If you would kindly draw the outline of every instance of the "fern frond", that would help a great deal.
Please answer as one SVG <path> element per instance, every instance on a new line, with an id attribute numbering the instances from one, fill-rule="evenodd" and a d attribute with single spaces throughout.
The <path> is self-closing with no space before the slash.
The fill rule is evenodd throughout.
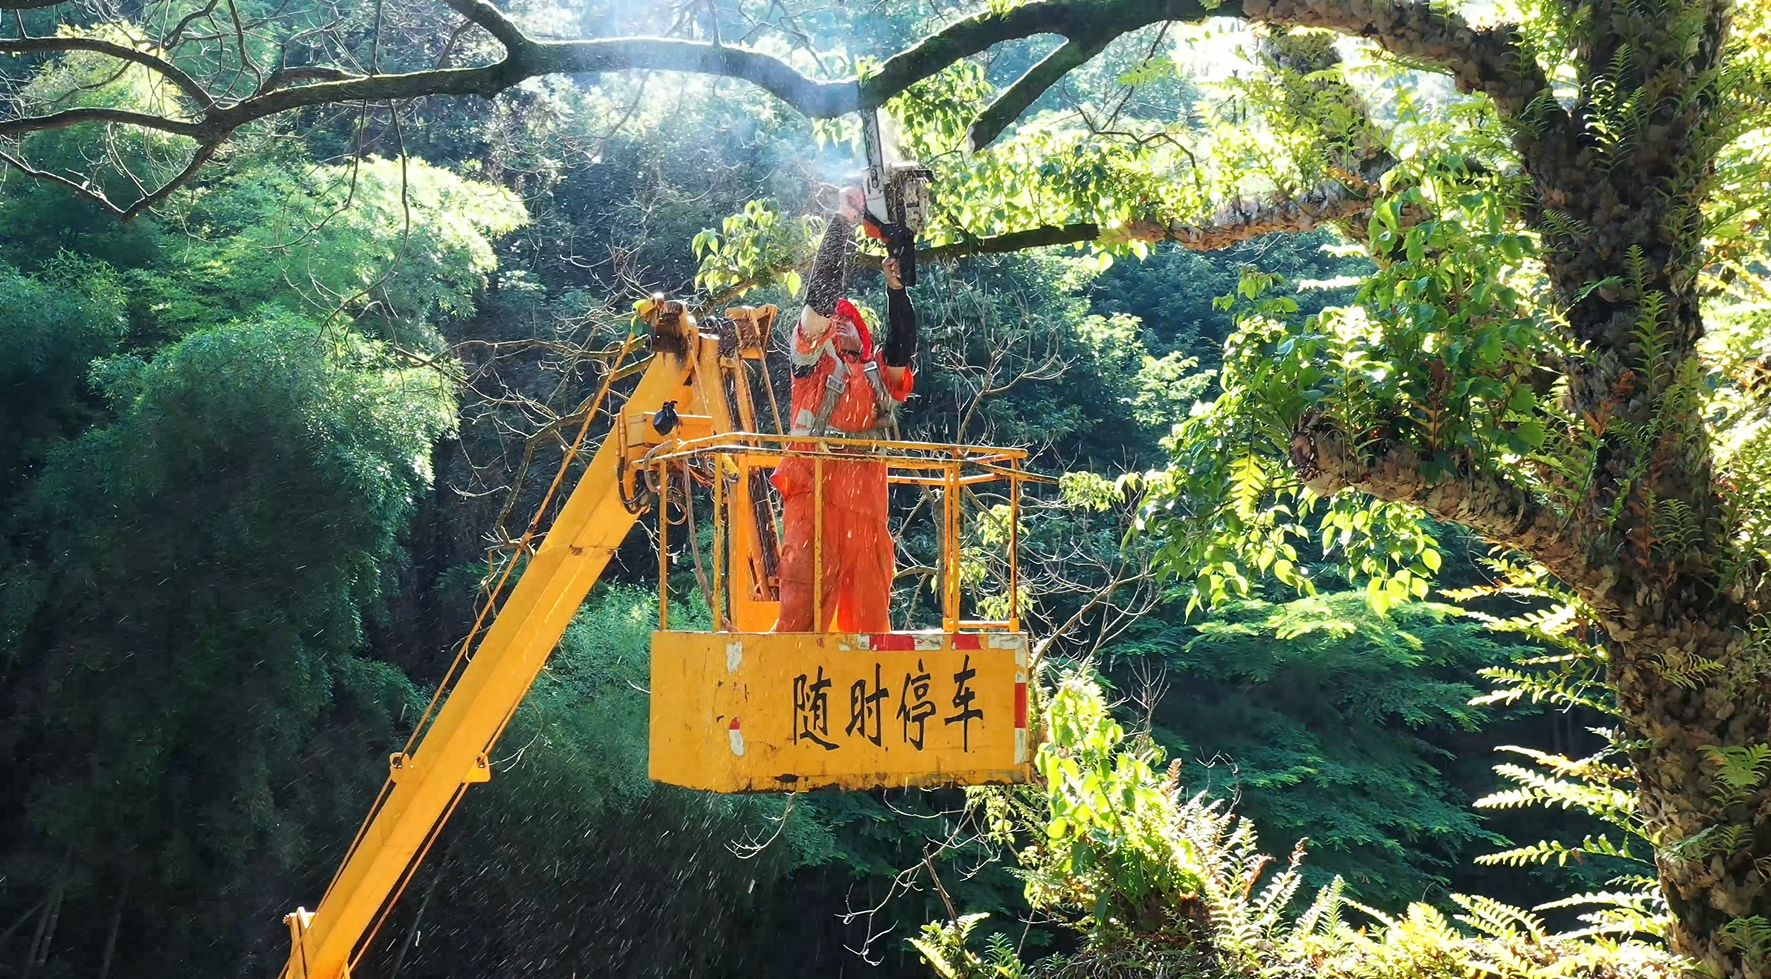
<path id="1" fill-rule="evenodd" d="M 1522 934 L 1534 942 L 1543 940 L 1547 934 L 1543 921 L 1525 910 L 1485 896 L 1453 893 L 1449 895 L 1452 901 L 1464 909 L 1466 913 L 1456 916 L 1461 921 L 1483 934 L 1493 938 L 1508 939 Z"/>
<path id="2" fill-rule="evenodd" d="M 1755 916 L 1735 918 L 1729 922 L 1717 933 L 1723 944 L 1741 953 L 1751 961 L 1762 962 L 1771 956 L 1771 924 L 1762 916 Z"/>
<path id="3" fill-rule="evenodd" d="M 1714 775 L 1716 784 L 1712 792 L 1712 797 L 1718 805 L 1727 806 L 1744 799 L 1763 786 L 1771 770 L 1771 744 L 1753 744 L 1744 746 L 1704 746 L 1703 751 L 1718 767 Z"/>
<path id="4" fill-rule="evenodd" d="M 1340 910 L 1344 903 L 1345 881 L 1338 873 L 1330 883 L 1319 890 L 1314 900 L 1299 917 L 1293 929 L 1293 934 L 1300 937 L 1306 937 L 1318 934 L 1332 934 L 1341 927 Z"/>
<path id="5" fill-rule="evenodd" d="M 1471 804 L 1478 808 L 1501 809 L 1537 805 L 1589 812 L 1602 818 L 1634 812 L 1634 797 L 1627 791 L 1589 781 L 1563 779 L 1544 775 L 1521 766 L 1502 764 L 1493 768 L 1497 773 L 1517 783 L 1517 788 L 1504 790 L 1482 797 Z"/>

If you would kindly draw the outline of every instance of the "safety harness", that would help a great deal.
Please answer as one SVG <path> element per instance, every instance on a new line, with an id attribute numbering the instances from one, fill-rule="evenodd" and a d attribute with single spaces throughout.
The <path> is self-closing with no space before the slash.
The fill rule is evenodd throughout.
<path id="1" fill-rule="evenodd" d="M 827 355 L 834 361 L 833 370 L 827 378 L 818 410 L 815 414 L 802 409 L 795 416 L 790 434 L 819 438 L 831 435 L 830 420 L 847 383 L 852 368 L 837 352 L 832 339 L 827 337 L 820 345 L 804 355 L 795 352 L 791 358 L 795 366 L 811 366 Z M 840 433 L 841 437 L 860 438 L 896 437 L 897 410 L 901 402 L 891 396 L 886 387 L 877 362 L 869 358 L 862 366 L 862 371 L 874 394 L 874 416 L 868 428 L 858 431 Z"/>

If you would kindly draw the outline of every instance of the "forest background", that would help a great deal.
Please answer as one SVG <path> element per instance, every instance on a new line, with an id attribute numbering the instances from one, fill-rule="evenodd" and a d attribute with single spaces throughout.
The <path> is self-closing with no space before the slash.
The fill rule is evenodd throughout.
<path id="1" fill-rule="evenodd" d="M 70 128 L 27 136 L 32 169 L 90 175 L 85 192 L 9 169 L 0 177 L 0 495 L 4 508 L 0 739 L 0 975 L 269 975 L 286 953 L 280 915 L 318 896 L 410 724 L 472 621 L 478 587 L 536 498 L 531 471 L 550 471 L 573 413 L 601 378 L 599 352 L 628 332 L 632 300 L 658 291 L 707 303 L 772 301 L 790 311 L 832 185 L 857 170 L 851 129 L 806 119 L 744 82 L 638 72 L 529 80 L 489 100 L 439 97 L 308 109 L 229 142 L 215 166 L 125 223 L 89 193 L 120 199 L 182 165 L 159 134 Z M 1267 575 L 1162 576 L 1159 536 L 1132 534 L 1138 491 L 1107 480 L 1170 465 L 1180 424 L 1217 396 L 1227 342 L 1255 316 L 1297 317 L 1349 303 L 1377 268 L 1335 230 L 1259 236 L 1218 250 L 1171 244 L 960 257 L 928 264 L 916 293 L 924 330 L 907 430 L 916 438 L 1030 446 L 1040 471 L 1068 477 L 1032 520 L 1032 590 L 1048 678 L 1094 676 L 1143 753 L 1177 760 L 1184 791 L 1233 801 L 1275 853 L 1308 839 L 1304 878 L 1383 910 L 1475 892 L 1527 907 L 1604 885 L 1625 862 L 1596 857 L 1531 870 L 1472 862 L 1516 844 L 1589 838 L 1599 823 L 1568 809 L 1478 813 L 1470 803 L 1514 782 L 1493 771 L 1506 744 L 1577 758 L 1607 747 L 1605 698 L 1522 697 L 1515 663 L 1567 638 L 1549 626 L 1491 630 L 1492 616 L 1557 607 L 1554 593 L 1513 605 L 1484 590 L 1520 575 L 1454 526 L 1432 524 L 1395 570 L 1335 552 L 1333 519 Z M 375 947 L 378 975 L 911 975 L 926 968 L 905 939 L 956 912 L 990 912 L 1029 956 L 1075 944 L 1074 934 L 1034 914 L 1010 852 L 957 793 L 888 792 L 729 799 L 653 785 L 645 777 L 647 635 L 655 614 L 645 542 L 637 537 L 590 598 L 503 740 L 491 783 L 468 796 Z M 1259 114 L 1260 38 L 1242 26 L 1131 32 L 1039 98 L 1027 115 L 1056 133 L 1141 119 L 1204 135 L 1237 111 Z M 460 40 L 447 18 L 419 3 L 333 7 L 293 0 L 243 15 L 283 41 L 317 23 L 340 50 L 370 50 L 383 70 L 426 67 Z M 75 54 L 10 59 L 7 91 L 16 102 L 153 108 L 146 73 Z M 745 36 L 741 9 L 536 4 L 509 8 L 528 25 L 561 38 L 683 29 Z M 794 8 L 785 21 L 808 50 L 882 56 L 947 13 L 916 4 Z M 1462 98 L 1430 75 L 1367 65 L 1362 92 L 1379 120 L 1456 120 Z M 1051 45 L 1014 40 L 948 77 L 909 124 L 913 141 L 951 130 L 942 101 L 1020 77 Z M 51 35 L 63 14 L 20 11 L 20 30 Z M 377 45 L 384 23 L 423 43 Z M 861 275 L 860 296 L 879 309 L 877 277 Z"/>

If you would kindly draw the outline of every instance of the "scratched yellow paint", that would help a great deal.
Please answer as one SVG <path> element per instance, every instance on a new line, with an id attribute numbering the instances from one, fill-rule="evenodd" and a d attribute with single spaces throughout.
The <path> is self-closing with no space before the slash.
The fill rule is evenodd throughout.
<path id="1" fill-rule="evenodd" d="M 653 780 L 721 792 L 986 784 L 1026 781 L 1028 773 L 1025 691 L 1028 650 L 1024 634 L 897 633 L 884 635 L 656 632 L 652 641 L 650 773 Z"/>

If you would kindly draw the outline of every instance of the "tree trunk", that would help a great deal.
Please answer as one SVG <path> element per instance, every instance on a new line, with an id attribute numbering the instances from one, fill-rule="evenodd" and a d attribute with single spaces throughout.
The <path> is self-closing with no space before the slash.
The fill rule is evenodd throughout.
<path id="1" fill-rule="evenodd" d="M 1671 944 L 1716 976 L 1771 979 L 1771 816 L 1771 688 L 1766 683 L 1771 633 L 1753 631 L 1766 607 L 1762 569 L 1733 560 L 1735 529 L 1724 507 L 1704 420 L 1704 376 L 1695 348 L 1704 331 L 1697 280 L 1704 261 L 1701 208 L 1728 114 L 1719 69 L 1731 11 L 1722 0 L 1687 0 L 1670 4 L 1652 32 L 1629 26 L 1638 9 L 1627 0 L 1594 0 L 1577 55 L 1585 79 L 1562 136 L 1521 140 L 1522 155 L 1537 192 L 1529 213 L 1544 236 L 1547 272 L 1568 310 L 1568 324 L 1581 351 L 1567 369 L 1570 410 L 1598 440 L 1584 497 L 1566 516 L 1585 552 L 1585 580 L 1572 582 L 1603 619 L 1609 635 L 1610 677 L 1632 749 L 1641 815 L 1655 842 L 1659 877 L 1675 919 Z M 1628 111 L 1613 96 L 1637 100 Z"/>
<path id="2" fill-rule="evenodd" d="M 107 979 L 113 960 L 116 945 L 124 915 L 129 888 L 129 880 L 125 878 L 117 897 L 103 949 L 98 979 Z"/>
<path id="3" fill-rule="evenodd" d="M 1410 503 L 1536 558 L 1583 597 L 1606 626 L 1610 673 L 1637 777 L 1640 812 L 1655 843 L 1659 876 L 1675 919 L 1671 944 L 1716 977 L 1771 979 L 1771 601 L 1771 575 L 1758 559 L 1736 553 L 1737 526 L 1724 504 L 1704 419 L 1707 390 L 1696 350 L 1704 330 L 1697 282 L 1703 260 L 1701 207 L 1725 113 L 1716 73 L 1729 11 L 1719 0 L 1693 0 L 1655 36 L 1611 37 L 1605 31 L 1638 22 L 1627 0 L 1595 0 L 1580 55 L 1586 79 L 1606 78 L 1609 103 L 1592 83 L 1563 116 L 1557 108 L 1521 128 L 1516 143 L 1535 192 L 1521 210 L 1543 237 L 1544 263 L 1574 342 L 1566 363 L 1567 411 L 1584 430 L 1570 445 L 1597 444 L 1591 455 L 1563 460 L 1586 477 L 1571 499 L 1552 504 L 1502 469 L 1474 463 L 1471 471 L 1426 479 L 1417 448 L 1404 443 L 1356 444 L 1332 416 L 1306 414 L 1292 437 L 1292 462 L 1307 485 L 1325 495 L 1351 486 L 1384 500 Z M 1621 117 L 1615 106 L 1624 93 L 1644 100 L 1645 111 Z"/>
<path id="4" fill-rule="evenodd" d="M 1733 547 L 1702 416 L 1704 378 L 1694 350 L 1703 330 L 1695 287 L 1696 270 L 1676 260 L 1685 249 L 1674 208 L 1648 203 L 1658 183 L 1646 178 L 1634 187 L 1611 188 L 1603 200 L 1643 202 L 1630 210 L 1597 208 L 1618 218 L 1594 229 L 1600 245 L 1563 264 L 1589 286 L 1601 251 L 1619 285 L 1601 288 L 1571 312 L 1570 323 L 1589 353 L 1569 369 L 1569 406 L 1599 440 L 1584 498 L 1568 516 L 1584 546 L 1587 575 L 1574 585 L 1603 618 L 1609 638 L 1610 672 L 1637 781 L 1640 812 L 1656 847 L 1657 870 L 1673 916 L 1672 946 L 1717 976 L 1771 979 L 1771 796 L 1764 788 L 1771 771 L 1771 704 L 1767 699 L 1767 638 L 1753 636 L 1757 583 L 1728 559 Z M 1573 278 L 1558 282 L 1565 296 L 1577 291 Z"/>
<path id="5" fill-rule="evenodd" d="M 1715 975 L 1760 979 L 1771 975 L 1771 890 L 1765 886 L 1771 867 L 1771 828 L 1765 787 L 1771 763 L 1771 716 L 1764 679 L 1765 643 L 1712 609 L 1694 605 L 1673 609 L 1667 624 L 1614 628 L 1610 671 L 1631 740 L 1641 813 L 1657 844 L 1656 858 L 1662 887 L 1674 916 L 1673 946 Z"/>
<path id="6" fill-rule="evenodd" d="M 74 849 L 69 846 L 57 875 L 49 897 L 44 903 L 42 916 L 39 920 L 23 969 L 23 979 L 30 979 L 38 965 L 47 963 L 71 870 Z"/>

